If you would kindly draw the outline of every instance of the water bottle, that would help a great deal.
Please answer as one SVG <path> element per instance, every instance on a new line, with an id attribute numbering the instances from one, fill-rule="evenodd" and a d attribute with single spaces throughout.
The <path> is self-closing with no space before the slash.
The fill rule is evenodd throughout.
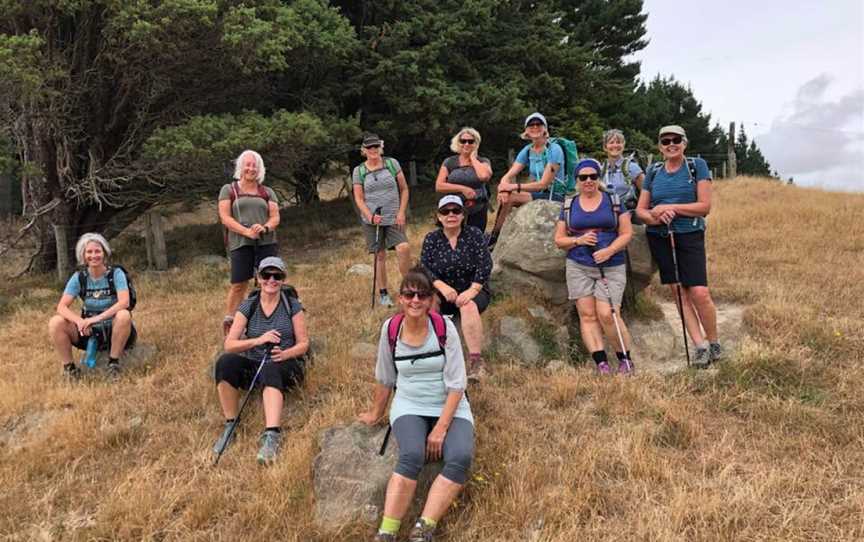
<path id="1" fill-rule="evenodd" d="M 98 342 L 95 336 L 91 335 L 87 343 L 86 353 L 84 363 L 89 368 L 95 368 L 96 364 L 97 352 L 98 346 Z"/>

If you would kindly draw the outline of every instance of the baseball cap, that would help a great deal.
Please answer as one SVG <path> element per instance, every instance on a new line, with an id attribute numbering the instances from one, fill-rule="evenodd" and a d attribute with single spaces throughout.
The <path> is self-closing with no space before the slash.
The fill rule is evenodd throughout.
<path id="1" fill-rule="evenodd" d="M 524 122 L 524 125 L 526 128 L 531 121 L 536 119 L 541 121 L 545 127 L 549 127 L 546 118 L 542 114 L 538 112 L 534 112 L 527 117 Z"/>
<path id="2" fill-rule="evenodd" d="M 680 126 L 676 125 L 668 125 L 661 128 L 659 132 L 658 136 L 661 136 L 665 134 L 672 134 L 679 135 L 686 138 L 686 133 L 684 129 Z"/>
<path id="3" fill-rule="evenodd" d="M 443 197 L 439 200 L 438 205 L 438 210 L 450 204 L 457 205 L 460 207 L 464 207 L 463 201 L 459 196 L 452 194 Z"/>
<path id="4" fill-rule="evenodd" d="M 258 272 L 260 272 L 267 268 L 274 268 L 278 269 L 284 273 L 286 273 L 287 269 L 285 264 L 281 258 L 272 256 L 262 259 L 258 267 Z"/>

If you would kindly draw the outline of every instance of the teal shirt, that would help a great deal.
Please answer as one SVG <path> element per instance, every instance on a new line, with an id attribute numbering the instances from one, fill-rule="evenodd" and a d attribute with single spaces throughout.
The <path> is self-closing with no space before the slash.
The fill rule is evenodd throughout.
<path id="1" fill-rule="evenodd" d="M 526 145 L 516 156 L 515 161 L 527 167 L 529 172 L 529 177 L 535 181 L 541 181 L 547 164 L 548 163 L 558 164 L 559 168 L 555 175 L 555 179 L 550 187 L 554 195 L 563 196 L 566 194 L 566 178 L 564 164 L 564 152 L 560 145 L 556 143 L 548 143 L 547 147 L 542 153 L 536 153 L 533 149 L 533 144 Z"/>
<path id="2" fill-rule="evenodd" d="M 110 295 L 110 291 L 107 273 L 96 279 L 92 278 L 88 273 L 86 281 L 86 293 L 84 299 L 84 311 L 98 314 L 103 312 L 112 306 L 117 302 L 117 296 Z M 77 271 L 70 278 L 65 286 L 64 293 L 76 298 L 80 296 L 80 286 Z M 128 285 L 125 273 L 120 268 L 113 268 L 115 291 L 128 291 Z M 108 323 L 113 319 L 108 319 Z"/>
<path id="3" fill-rule="evenodd" d="M 643 183 L 643 191 L 650 192 L 650 208 L 663 204 L 680 204 L 695 203 L 697 199 L 697 182 L 711 182 L 711 174 L 706 162 L 700 158 L 694 158 L 694 162 L 696 173 L 696 179 L 692 178 L 687 164 L 683 163 L 679 169 L 671 173 L 667 172 L 663 164 L 655 170 L 650 170 Z M 689 233 L 706 230 L 704 217 L 690 217 L 678 216 L 672 222 L 672 232 L 677 233 Z M 667 225 L 647 225 L 647 231 L 653 233 L 663 233 L 667 232 Z"/>
<path id="4" fill-rule="evenodd" d="M 467 377 L 461 343 L 456 328 L 449 318 L 445 318 L 447 337 L 444 354 L 415 360 L 408 359 L 396 361 L 397 375 L 387 336 L 389 318 L 382 326 L 375 372 L 376 380 L 383 385 L 389 387 L 397 386 L 390 410 L 389 419 L 391 424 L 402 415 L 412 415 L 436 417 L 441 416 L 448 394 L 452 391 L 465 391 L 467 384 Z M 440 349 L 433 325 L 429 320 L 426 340 L 421 347 L 412 347 L 397 339 L 396 350 L 397 357 L 435 352 Z M 465 419 L 473 424 L 473 418 L 467 397 L 463 394 L 453 417 Z"/>

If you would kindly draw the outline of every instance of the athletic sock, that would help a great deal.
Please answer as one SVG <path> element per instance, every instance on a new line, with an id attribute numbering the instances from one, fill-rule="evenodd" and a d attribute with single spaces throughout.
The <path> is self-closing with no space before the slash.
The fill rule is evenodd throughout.
<path id="1" fill-rule="evenodd" d="M 109 357 L 108 365 L 116 364 L 119 364 L 119 358 L 117 358 Z"/>
<path id="2" fill-rule="evenodd" d="M 76 366 L 77 365 L 73 362 L 69 362 L 64 364 L 63 368 L 67 371 L 71 371 L 75 370 Z"/>
<path id="3" fill-rule="evenodd" d="M 229 418 L 231 419 L 226 419 L 225 423 L 228 424 L 233 423 L 235 420 L 235 418 Z"/>
<path id="4" fill-rule="evenodd" d="M 625 358 L 632 361 L 630 354 L 630 350 L 625 352 L 616 352 L 616 356 L 619 361 L 623 361 Z"/>
<path id="5" fill-rule="evenodd" d="M 608 362 L 607 353 L 603 350 L 591 352 L 591 356 L 595 363 L 599 365 L 599 364 L 604 362 Z"/>
<path id="6" fill-rule="evenodd" d="M 384 516 L 383 517 L 378 532 L 387 534 L 396 535 L 401 527 L 401 520 Z"/>
<path id="7" fill-rule="evenodd" d="M 281 433 L 281 427 L 275 426 L 277 427 L 266 427 L 265 431 L 269 431 L 277 433 Z"/>
<path id="8" fill-rule="evenodd" d="M 423 522 L 427 525 L 433 528 L 437 526 L 437 521 L 427 517 L 423 516 L 422 516 L 418 519 Z"/>
<path id="9" fill-rule="evenodd" d="M 387 288 L 383 288 L 379 290 L 379 294 L 382 295 L 388 295 L 388 291 Z"/>
<path id="10" fill-rule="evenodd" d="M 474 362 L 478 361 L 482 358 L 482 354 L 480 353 L 469 353 L 469 361 Z"/>

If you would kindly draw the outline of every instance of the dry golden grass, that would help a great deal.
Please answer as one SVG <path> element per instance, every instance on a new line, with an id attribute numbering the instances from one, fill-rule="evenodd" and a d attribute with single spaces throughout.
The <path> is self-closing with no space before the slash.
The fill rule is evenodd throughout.
<path id="1" fill-rule="evenodd" d="M 864 386 L 864 274 L 864 196 L 806 190 L 752 178 L 719 184 L 709 228 L 710 277 L 717 302 L 749 303 L 745 323 L 751 338 L 716 371 L 663 376 L 644 374 L 632 379 L 598 379 L 588 369 L 529 370 L 499 359 L 494 377 L 471 397 L 477 421 L 477 454 L 472 481 L 442 525 L 442 541 L 699 540 L 859 540 L 864 538 L 864 402 L 860 391 Z M 283 252 L 294 265 L 292 278 L 308 308 L 311 332 L 323 346 L 304 390 L 291 396 L 285 410 L 286 446 L 275 467 L 263 469 L 255 465 L 256 438 L 262 424 L 260 403 L 252 403 L 236 443 L 216 469 L 210 467 L 209 449 L 222 423 L 208 369 L 219 344 L 225 275 L 193 264 L 171 272 L 136 275 L 141 302 L 135 316 L 145 341 L 160 346 L 158 359 L 115 384 L 99 381 L 72 387 L 60 383 L 59 368 L 45 337 L 45 322 L 55 300 L 21 293 L 21 307 L 4 319 L 0 339 L 4 378 L 0 384 L 0 535 L 11 540 L 370 540 L 374 527 L 360 523 L 338 526 L 336 534 L 320 532 L 312 524 L 311 466 L 319 430 L 350 421 L 371 397 L 372 362 L 353 361 L 347 353 L 358 340 L 373 341 L 385 313 L 368 311 L 369 280 L 344 274 L 349 264 L 368 261 L 348 206 L 337 203 L 307 213 L 308 221 L 287 217 L 282 230 Z M 218 231 L 189 229 L 173 246 L 218 247 Z M 415 254 L 426 226 L 409 229 Z M 510 298 L 510 310 L 522 310 L 525 302 Z"/>

